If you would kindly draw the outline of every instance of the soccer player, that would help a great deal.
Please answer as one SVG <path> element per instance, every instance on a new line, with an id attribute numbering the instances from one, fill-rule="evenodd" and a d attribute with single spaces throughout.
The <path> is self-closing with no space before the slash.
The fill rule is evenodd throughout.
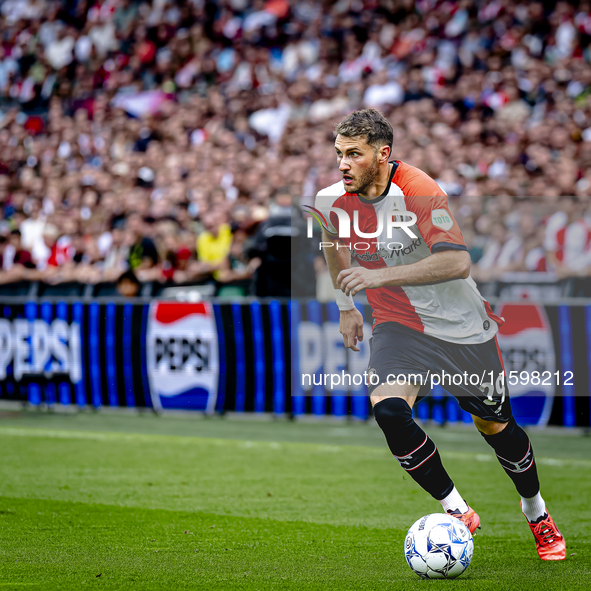
<path id="1" fill-rule="evenodd" d="M 424 172 L 403 162 L 390 159 L 394 131 L 385 117 L 373 108 L 352 112 L 336 126 L 335 148 L 341 181 L 319 192 L 314 206 L 324 215 L 323 248 L 332 278 L 340 313 L 340 329 L 346 347 L 359 352 L 358 342 L 363 340 L 363 317 L 354 307 L 353 296 L 364 288 L 373 312 L 368 387 L 375 418 L 384 433 L 389 448 L 404 470 L 443 506 L 444 511 L 462 521 L 473 533 L 480 524 L 479 516 L 466 503 L 446 471 L 434 443 L 412 418 L 412 406 L 430 392 L 430 376 L 438 375 L 446 389 L 456 397 L 462 409 L 470 413 L 478 430 L 495 452 L 500 463 L 521 496 L 521 507 L 534 536 L 539 556 L 544 560 L 563 560 L 566 556 L 566 542 L 548 512 L 542 497 L 530 439 L 512 415 L 502 358 L 495 335 L 503 319 L 494 314 L 470 277 L 470 259 L 459 228 L 450 211 L 445 192 Z M 344 210 L 352 221 L 343 228 L 337 208 Z M 360 266 L 351 267 L 351 256 Z"/>

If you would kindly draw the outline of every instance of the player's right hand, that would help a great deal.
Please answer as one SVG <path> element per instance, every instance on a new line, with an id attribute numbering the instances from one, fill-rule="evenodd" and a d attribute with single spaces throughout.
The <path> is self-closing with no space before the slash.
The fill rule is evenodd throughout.
<path id="1" fill-rule="evenodd" d="M 341 311 L 340 314 L 339 330 L 343 337 L 345 347 L 358 352 L 361 350 L 357 345 L 358 341 L 363 341 L 363 315 L 356 309 L 346 311 Z"/>

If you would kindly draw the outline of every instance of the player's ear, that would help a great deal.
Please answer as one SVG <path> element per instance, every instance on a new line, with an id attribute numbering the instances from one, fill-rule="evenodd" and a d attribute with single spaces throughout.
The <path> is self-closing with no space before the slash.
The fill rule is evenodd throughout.
<path id="1" fill-rule="evenodd" d="M 390 156 L 391 150 L 392 149 L 388 146 L 385 145 L 380 148 L 379 153 L 379 162 L 382 163 L 388 162 Z"/>

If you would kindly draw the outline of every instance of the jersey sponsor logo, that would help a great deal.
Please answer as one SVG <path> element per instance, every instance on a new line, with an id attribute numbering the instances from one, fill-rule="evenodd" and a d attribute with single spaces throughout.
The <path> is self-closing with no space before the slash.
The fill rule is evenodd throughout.
<path id="1" fill-rule="evenodd" d="M 398 257 L 408 255 L 412 253 L 422 245 L 422 239 L 418 238 L 409 245 L 405 247 L 399 243 L 401 247 L 396 249 L 388 248 L 378 248 L 375 253 L 367 253 L 369 252 L 360 253 L 353 249 L 351 254 L 357 259 L 365 261 L 376 261 L 380 259 L 393 259 L 395 254 Z M 376 243 L 380 245 L 384 243 Z"/>
<path id="2" fill-rule="evenodd" d="M 218 369 L 218 351 L 217 330 L 210 304 L 206 302 L 200 303 L 155 302 L 151 305 L 147 335 L 147 366 L 153 405 L 157 409 L 187 409 L 213 412 L 217 393 Z"/>
<path id="3" fill-rule="evenodd" d="M 452 218 L 448 212 L 444 209 L 436 209 L 431 212 L 431 216 L 432 224 L 444 230 L 450 230 L 454 223 Z"/>
<path id="4" fill-rule="evenodd" d="M 411 244 L 404 248 L 393 251 L 392 250 L 388 258 L 392 258 L 395 253 L 397 257 L 404 256 L 412 253 L 418 248 L 422 245 L 422 238 L 419 238 L 413 241 Z"/>
<path id="5" fill-rule="evenodd" d="M 379 254 L 377 253 L 379 252 L 373 253 L 362 253 L 364 254 L 359 253 L 355 250 L 353 250 L 352 255 L 357 259 L 365 261 L 376 261 L 384 257 Z"/>

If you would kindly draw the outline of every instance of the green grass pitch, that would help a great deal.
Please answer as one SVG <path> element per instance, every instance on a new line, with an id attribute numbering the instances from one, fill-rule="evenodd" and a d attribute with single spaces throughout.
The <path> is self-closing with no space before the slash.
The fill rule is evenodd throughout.
<path id="1" fill-rule="evenodd" d="M 407 477 L 390 455 L 376 424 L 271 422 L 251 420 L 187 418 L 93 414 L 64 415 L 26 412 L 4 414 L 0 421 L 0 589 L 135 590 L 233 589 L 254 590 L 385 590 L 389 589 L 572 590 L 591 588 L 590 498 L 591 484 L 591 438 L 530 431 L 538 459 L 543 494 L 552 514 L 567 539 L 568 560 L 556 564 L 539 561 L 514 489 L 482 439 L 473 429 L 428 427 L 459 490 L 481 516 L 483 529 L 476 534 L 474 560 L 466 572 L 456 581 L 421 581 L 405 564 L 402 541 L 409 526 L 422 515 L 442 509 Z"/>

